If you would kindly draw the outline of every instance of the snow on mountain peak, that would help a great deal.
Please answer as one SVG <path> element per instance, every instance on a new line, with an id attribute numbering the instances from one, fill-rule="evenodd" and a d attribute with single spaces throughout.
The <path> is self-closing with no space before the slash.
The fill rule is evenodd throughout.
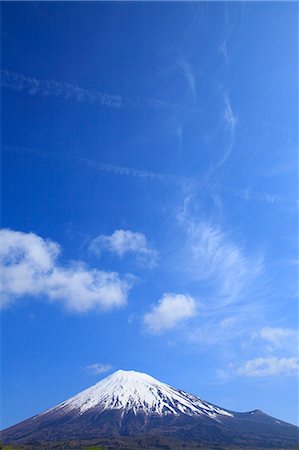
<path id="1" fill-rule="evenodd" d="M 57 406 L 52 410 L 69 411 L 77 410 L 81 415 L 94 408 L 100 412 L 107 410 L 121 410 L 123 414 L 131 412 L 135 414 L 140 413 L 148 415 L 158 415 L 162 416 L 170 414 L 176 414 L 195 415 L 204 414 L 216 419 L 218 415 L 222 415 L 233 416 L 230 412 L 219 408 L 183 391 L 178 390 L 144 373 L 133 371 L 118 370 L 96 384 Z"/>

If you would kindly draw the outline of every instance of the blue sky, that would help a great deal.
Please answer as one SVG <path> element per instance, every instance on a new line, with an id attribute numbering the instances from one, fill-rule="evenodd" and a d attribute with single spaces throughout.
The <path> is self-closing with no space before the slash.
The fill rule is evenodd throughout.
<path id="1" fill-rule="evenodd" d="M 3 398 L 2 427 L 6 427 L 57 404 L 119 368 L 142 371 L 221 406 L 238 411 L 258 409 L 296 424 L 298 399 L 296 391 L 298 309 L 297 282 L 298 253 L 297 242 L 297 100 L 297 4 L 284 2 L 196 3 L 2 3 L 2 230 L 0 234 L 0 258 L 3 277 L 2 300 L 2 390 Z"/>

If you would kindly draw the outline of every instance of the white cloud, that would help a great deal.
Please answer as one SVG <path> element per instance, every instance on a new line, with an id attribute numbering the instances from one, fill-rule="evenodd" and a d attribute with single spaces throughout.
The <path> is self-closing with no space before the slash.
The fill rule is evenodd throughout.
<path id="1" fill-rule="evenodd" d="M 148 331 L 154 334 L 158 334 L 162 332 L 173 328 L 183 322 L 195 316 L 197 312 L 197 303 L 195 299 L 190 296 L 175 294 L 167 294 L 166 292 L 160 300 L 157 305 L 153 307 L 151 311 L 144 316 L 144 322 Z"/>
<path id="2" fill-rule="evenodd" d="M 295 357 L 284 358 L 270 357 L 266 358 L 261 357 L 253 359 L 247 361 L 242 365 L 237 368 L 237 374 L 252 377 L 266 376 L 285 375 L 296 375 L 298 372 L 298 359 Z"/>
<path id="3" fill-rule="evenodd" d="M 2 305 L 8 305 L 18 298 L 26 296 L 43 296 L 49 299 L 61 302 L 67 309 L 77 312 L 88 311 L 92 309 L 105 310 L 123 306 L 126 302 L 128 291 L 132 287 L 133 277 L 120 278 L 116 272 L 107 272 L 88 268 L 83 262 L 73 262 L 66 267 L 58 264 L 57 260 L 61 250 L 58 244 L 49 240 L 45 240 L 33 233 L 25 233 L 2 228 L 0 232 L 0 258 L 1 282 Z"/>
<path id="4" fill-rule="evenodd" d="M 106 364 L 96 363 L 94 364 L 92 364 L 85 367 L 84 370 L 90 374 L 95 375 L 105 373 L 109 371 L 113 368 L 110 364 Z"/>
<path id="5" fill-rule="evenodd" d="M 268 344 L 268 349 L 272 351 L 283 349 L 283 350 L 288 352 L 295 353 L 298 349 L 298 332 L 299 331 L 287 328 L 269 327 L 263 327 L 256 336 L 260 338 Z"/>
<path id="6" fill-rule="evenodd" d="M 241 321 L 234 321 L 233 317 L 224 319 L 217 323 L 204 326 L 191 336 L 190 340 L 192 343 L 197 342 L 210 343 L 219 345 L 224 344 L 226 345 L 229 340 L 234 339 L 234 346 L 231 353 L 227 355 L 231 362 L 225 371 L 230 377 L 237 375 L 242 375 L 250 377 L 285 375 L 295 375 L 298 368 L 298 334 L 296 330 L 285 328 L 265 327 L 256 332 L 252 332 L 252 322 L 258 320 L 258 316 L 254 317 L 250 317 L 250 311 L 245 310 Z M 241 351 L 244 357 L 245 352 L 260 351 L 262 352 L 259 357 L 248 359 L 243 363 L 236 362 L 237 354 L 236 350 Z M 238 350 L 238 344 L 240 344 L 240 348 Z"/>
<path id="7" fill-rule="evenodd" d="M 115 231 L 112 235 L 101 235 L 91 241 L 89 248 L 94 253 L 98 255 L 103 251 L 108 251 L 112 253 L 116 253 L 119 257 L 123 257 L 125 254 L 129 253 L 138 255 L 139 261 L 150 265 L 154 264 L 157 256 L 157 252 L 150 245 L 146 237 L 143 233 L 120 229 Z"/>

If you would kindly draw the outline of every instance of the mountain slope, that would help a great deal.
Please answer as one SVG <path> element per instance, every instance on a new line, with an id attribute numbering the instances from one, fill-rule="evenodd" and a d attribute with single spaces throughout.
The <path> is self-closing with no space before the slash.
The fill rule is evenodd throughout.
<path id="1" fill-rule="evenodd" d="M 139 372 L 120 370 L 91 387 L 51 409 L 45 412 L 3 431 L 2 438 L 5 442 L 34 442 L 78 440 L 87 439 L 124 437 L 130 441 L 137 436 L 149 436 L 173 439 L 186 443 L 210 446 L 217 445 L 237 445 L 241 447 L 262 447 L 267 448 L 276 447 L 292 448 L 298 441 L 298 428 L 273 418 L 257 410 L 246 413 L 233 412 L 208 403 L 195 396 L 162 383 L 150 376 Z"/>
<path id="2" fill-rule="evenodd" d="M 154 378 L 146 374 L 138 372 L 118 370 L 118 371 L 86 390 L 73 397 L 52 409 L 56 411 L 62 410 L 66 412 L 79 410 L 81 414 L 86 412 L 91 409 L 95 408 L 101 411 L 110 410 L 121 410 L 127 413 L 132 412 L 136 415 L 137 413 L 141 412 L 147 415 L 155 415 L 164 416 L 170 414 L 179 414 L 194 415 L 203 414 L 213 417 L 220 415 L 233 416 L 230 412 L 214 406 L 182 391 L 175 389 L 164 383 L 160 382 Z"/>

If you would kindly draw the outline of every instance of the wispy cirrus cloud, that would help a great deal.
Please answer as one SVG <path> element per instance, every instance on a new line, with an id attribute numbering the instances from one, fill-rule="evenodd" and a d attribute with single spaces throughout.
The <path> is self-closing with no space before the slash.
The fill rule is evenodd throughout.
<path id="1" fill-rule="evenodd" d="M 179 146 L 179 150 L 181 151 L 182 150 L 183 142 L 183 128 L 181 124 L 179 124 L 175 131 L 175 133 L 177 137 Z"/>
<path id="2" fill-rule="evenodd" d="M 97 363 L 86 366 L 84 369 L 84 371 L 92 375 L 97 375 L 109 372 L 111 369 L 112 371 L 113 366 L 109 364 L 108 364 Z"/>
<path id="3" fill-rule="evenodd" d="M 193 69 L 192 69 L 191 65 L 186 62 L 185 60 L 181 59 L 176 62 L 182 71 L 186 79 L 188 86 L 190 89 L 193 95 L 196 96 L 196 80 Z"/>
<path id="4" fill-rule="evenodd" d="M 238 122 L 238 118 L 236 114 L 234 112 L 232 108 L 231 101 L 229 96 L 226 92 L 223 97 L 224 97 L 224 105 L 225 105 L 223 114 L 223 118 L 226 125 L 231 132 L 234 133 Z"/>
<path id="5" fill-rule="evenodd" d="M 209 283 L 213 288 L 216 303 L 224 305 L 241 300 L 244 293 L 250 285 L 263 271 L 263 263 L 261 255 L 253 256 L 246 255 L 245 250 L 217 225 L 213 225 L 203 220 L 198 220 L 186 213 L 180 216 L 181 223 L 185 230 L 187 239 L 185 247 L 183 251 L 183 260 L 188 262 L 187 269 L 190 276 L 194 279 L 202 280 Z"/>
<path id="6" fill-rule="evenodd" d="M 87 267 L 82 261 L 69 262 L 66 266 L 59 264 L 58 259 L 61 253 L 61 247 L 55 242 L 44 239 L 33 233 L 26 233 L 3 228 L 0 232 L 0 258 L 2 306 L 9 306 L 18 299 L 28 296 L 38 298 L 43 297 L 51 301 L 58 302 L 70 311 L 81 313 L 93 310 L 104 311 L 125 306 L 128 294 L 134 282 L 133 276 L 120 277 L 117 272 L 107 272 Z"/>
<path id="7" fill-rule="evenodd" d="M 242 312 L 238 311 L 231 311 L 210 309 L 206 303 L 202 311 L 202 320 L 189 330 L 187 337 L 188 342 L 195 345 L 210 347 L 228 346 L 228 344 L 233 343 L 236 339 L 240 341 L 248 332 L 248 321 L 247 308 L 245 307 Z"/>
<path id="8" fill-rule="evenodd" d="M 100 235 L 92 240 L 89 246 L 90 251 L 99 256 L 104 251 L 114 253 L 120 257 L 122 257 L 127 254 L 132 254 L 137 256 L 139 262 L 152 266 L 155 264 L 157 257 L 157 251 L 152 247 L 143 233 L 120 229 L 115 231 L 110 235 Z"/>
<path id="9" fill-rule="evenodd" d="M 223 40 L 223 41 L 220 46 L 219 49 L 220 52 L 223 56 L 225 63 L 228 64 L 229 62 L 228 52 L 227 45 L 227 40 Z"/>
<path id="10" fill-rule="evenodd" d="M 202 216 L 197 210 L 197 203 L 192 195 L 185 199 L 183 211 L 178 215 L 178 223 L 183 233 L 183 245 L 179 250 L 177 244 L 175 251 L 177 258 L 174 263 L 175 271 L 178 271 L 184 281 L 188 280 L 195 290 L 199 290 L 201 299 L 201 313 L 185 333 L 185 337 L 188 342 L 196 347 L 219 346 L 223 348 L 239 348 L 242 339 L 249 339 L 252 332 L 252 322 L 257 323 L 263 312 L 263 305 L 260 301 L 260 295 L 263 290 L 264 261 L 261 253 L 250 252 L 245 248 L 245 244 L 223 229 L 221 221 L 214 218 L 213 223 Z"/>
<path id="11" fill-rule="evenodd" d="M 217 170 L 226 163 L 232 152 L 236 141 L 236 133 L 238 121 L 238 117 L 233 110 L 233 109 L 230 97 L 227 91 L 222 87 L 222 96 L 224 105 L 222 115 L 220 119 L 224 125 L 224 129 L 228 134 L 228 142 L 222 150 L 222 153 L 218 160 L 213 165 L 209 171 L 208 178 Z"/>
<path id="12" fill-rule="evenodd" d="M 143 318 L 144 324 L 148 332 L 156 335 L 174 328 L 197 315 L 198 305 L 197 301 L 193 297 L 186 295 L 169 293 L 165 293 L 156 305 L 152 307 L 151 311 L 145 314 Z"/>

